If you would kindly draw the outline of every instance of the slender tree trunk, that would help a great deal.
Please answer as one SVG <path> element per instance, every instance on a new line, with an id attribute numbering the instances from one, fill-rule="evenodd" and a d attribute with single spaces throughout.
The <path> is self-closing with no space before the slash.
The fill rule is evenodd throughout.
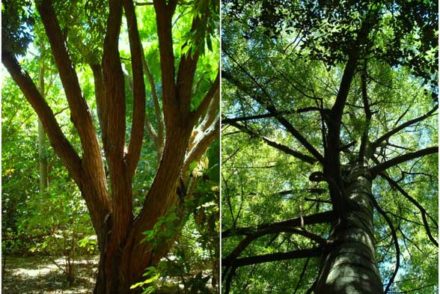
<path id="1" fill-rule="evenodd" d="M 48 186 L 48 170 L 47 151 L 48 147 L 47 144 L 47 140 L 43 125 L 40 119 L 38 119 L 38 140 L 39 162 L 39 171 L 40 177 L 39 181 L 40 193 L 44 193 Z M 43 61 L 40 67 L 39 78 L 39 90 L 42 96 L 45 97 L 45 86 L 44 82 L 45 68 L 44 62 Z"/>
<path id="2" fill-rule="evenodd" d="M 315 289 L 315 293 L 338 294 L 362 294 L 383 293 L 382 283 L 375 258 L 375 244 L 373 230 L 373 205 L 371 199 L 371 188 L 372 184 L 366 168 L 360 167 L 352 167 L 348 175 L 344 180 L 344 185 L 345 189 L 344 198 L 347 216 L 346 221 L 334 225 L 330 238 L 331 243 L 328 250 L 323 257 L 321 271 Z"/>
<path id="3" fill-rule="evenodd" d="M 46 190 L 48 186 L 48 172 L 47 149 L 47 142 L 46 135 L 43 128 L 42 124 L 40 120 L 38 120 L 38 140 L 39 162 L 39 174 L 40 176 L 39 181 L 40 193 L 44 193 Z"/>

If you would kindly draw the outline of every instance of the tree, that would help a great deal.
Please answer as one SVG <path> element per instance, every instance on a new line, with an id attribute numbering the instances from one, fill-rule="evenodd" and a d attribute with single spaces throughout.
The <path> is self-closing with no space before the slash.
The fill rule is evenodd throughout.
<path id="1" fill-rule="evenodd" d="M 71 2 L 44 0 L 36 2 L 34 8 L 29 1 L 4 1 L 2 62 L 39 117 L 52 147 L 77 185 L 86 203 L 93 227 L 97 235 L 100 257 L 95 293 L 128 293 L 131 285 L 140 279 L 146 267 L 156 264 L 169 250 L 178 234 L 177 229 L 157 246 L 145 239 L 144 232 L 153 230 L 168 213 L 175 212 L 173 223 L 177 228 L 188 213 L 185 202 L 191 187 L 191 163 L 200 159 L 218 133 L 218 114 L 219 86 L 216 36 L 219 4 L 214 1 L 156 1 L 152 3 L 140 3 L 137 9 L 132 1 L 77 1 Z M 79 142 L 78 147 L 68 140 L 52 109 L 27 72 L 23 69 L 17 56 L 24 55 L 33 37 L 39 32 L 43 33 L 40 41 L 50 44 L 51 58 L 56 67 L 67 100 L 71 118 Z M 157 168 L 154 178 L 147 192 L 133 190 L 137 182 L 136 173 L 141 158 L 146 152 L 145 128 L 156 149 L 156 162 L 149 163 Z M 81 85 L 82 76 L 88 72 L 93 74 L 94 94 Z M 120 39 L 128 39 L 129 53 L 123 51 Z M 143 194 L 143 204 L 135 200 L 134 194 Z M 96 112 L 90 112 L 89 105 L 96 105 Z M 146 100 L 147 89 L 152 98 L 151 102 Z M 138 17 L 147 25 L 139 27 Z M 126 72 L 125 65 L 131 66 L 131 73 Z M 149 50 L 146 56 L 144 48 L 146 41 Z M 126 28 L 122 25 L 124 13 Z"/>
<path id="2" fill-rule="evenodd" d="M 96 254 L 96 241 L 85 204 L 79 195 L 79 191 L 57 157 L 44 141 L 40 146 L 41 139 L 40 124 L 30 105 L 22 104 L 24 98 L 17 87 L 10 78 L 5 78 L 2 93 L 3 97 L 15 97 L 11 100 L 4 100 L 2 104 L 2 130 L 5 136 L 2 141 L 2 154 L 3 166 L 2 179 L 3 235 L 2 233 L 3 263 L 9 257 L 34 255 L 44 260 L 55 264 L 62 274 L 61 279 L 65 277 L 68 283 L 64 283 L 60 286 L 69 286 L 76 280 L 73 260 L 81 254 L 83 258 L 92 253 Z M 25 63 L 26 68 L 31 69 L 39 79 L 41 75 L 41 66 L 44 62 L 45 72 L 44 78 L 45 94 L 45 99 L 54 103 L 54 111 L 58 121 L 64 126 L 68 120 L 59 88 L 53 84 L 55 74 L 47 59 L 41 58 L 36 58 Z M 66 136 L 71 140 L 73 135 L 70 129 L 65 130 Z M 64 257 L 64 264 L 57 261 L 58 257 Z"/>
<path id="3" fill-rule="evenodd" d="M 258 1 L 250 10 L 244 1 L 226 1 L 224 6 L 223 35 L 223 136 L 222 180 L 223 186 L 223 279 L 226 292 L 267 291 L 282 293 L 295 291 L 322 293 L 381 293 L 391 291 L 418 290 L 432 292 L 436 287 L 437 214 L 437 166 L 434 154 L 438 153 L 435 119 L 437 108 L 437 4 L 420 1 Z M 418 281 L 410 280 L 418 274 Z"/>

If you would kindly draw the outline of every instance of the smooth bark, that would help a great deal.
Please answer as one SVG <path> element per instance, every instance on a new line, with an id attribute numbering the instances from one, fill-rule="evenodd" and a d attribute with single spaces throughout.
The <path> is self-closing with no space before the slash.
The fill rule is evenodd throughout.
<path id="1" fill-rule="evenodd" d="M 44 193 L 49 185 L 48 178 L 48 167 L 47 148 L 48 148 L 47 144 L 47 140 L 46 136 L 42 122 L 38 118 L 38 142 L 39 164 L 39 177 L 40 175 L 39 181 L 40 193 Z M 40 67 L 39 78 L 39 90 L 42 96 L 45 97 L 45 82 L 44 78 L 45 72 L 45 66 L 43 62 Z"/>
<path id="2" fill-rule="evenodd" d="M 360 294 L 383 293 L 382 284 L 375 257 L 375 244 L 373 226 L 373 204 L 371 200 L 371 178 L 366 168 L 360 167 L 352 167 L 348 177 L 343 182 L 348 182 L 346 192 L 343 196 L 345 201 L 346 215 L 345 222 L 336 223 L 333 227 L 329 240 L 330 244 L 327 253 L 323 256 L 321 271 L 315 289 L 315 293 L 342 294 Z"/>

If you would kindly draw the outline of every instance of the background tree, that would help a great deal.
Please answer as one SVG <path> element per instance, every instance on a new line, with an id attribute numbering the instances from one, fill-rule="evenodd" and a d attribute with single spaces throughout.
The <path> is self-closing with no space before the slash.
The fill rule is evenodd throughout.
<path id="1" fill-rule="evenodd" d="M 22 257 L 34 256 L 41 257 L 49 263 L 55 264 L 62 274 L 60 278 L 63 287 L 70 287 L 73 283 L 80 284 L 83 280 L 77 278 L 75 263 L 79 256 L 86 258 L 96 253 L 96 241 L 85 204 L 80 198 L 78 190 L 59 160 L 46 143 L 45 134 L 37 117 L 30 106 L 21 102 L 24 98 L 18 88 L 10 78 L 5 77 L 2 93 L 5 97 L 15 97 L 15 99 L 4 100 L 2 106 L 2 131 L 5 136 L 2 140 L 3 151 L 2 162 L 4 169 L 2 173 L 3 185 L 2 189 L 3 225 L 2 243 L 3 253 L 3 270 L 7 269 L 6 278 L 14 279 L 9 273 L 18 265 L 14 257 L 18 256 Z M 40 89 L 44 88 L 45 99 L 54 103 L 54 114 L 63 127 L 67 137 L 74 142 L 74 135 L 68 127 L 69 118 L 66 114 L 66 108 L 60 93 L 60 88 L 56 85 L 53 64 L 40 53 L 30 50 L 30 60 L 22 60 L 27 68 L 32 70 L 39 81 Z M 11 289 L 5 279 L 3 285 L 3 291 L 21 291 L 33 281 L 25 281 L 20 288 Z M 44 67 L 44 81 L 42 77 L 42 67 Z M 64 262 L 58 259 L 64 256 Z M 45 279 L 49 285 L 51 279 Z M 34 261 L 32 257 L 28 261 Z"/>
<path id="2" fill-rule="evenodd" d="M 4 2 L 2 62 L 40 119 L 53 149 L 78 187 L 85 201 L 98 242 L 100 253 L 99 269 L 95 293 L 128 293 L 131 285 L 139 280 L 147 267 L 156 265 L 168 252 L 190 210 L 188 204 L 196 195 L 191 170 L 195 168 L 191 163 L 199 160 L 218 134 L 218 110 L 219 92 L 217 40 L 216 36 L 219 3 L 212 1 L 156 1 L 151 5 L 141 5 L 135 9 L 133 1 L 36 1 L 35 6 L 26 0 Z M 64 91 L 74 132 L 73 139 L 69 139 L 56 117 L 53 109 L 33 81 L 31 67 L 29 75 L 24 69 L 23 58 L 27 58 L 26 49 L 34 46 L 33 39 L 38 31 L 42 36 L 40 41 L 50 45 L 50 54 L 59 76 L 56 81 Z M 154 175 L 142 180 L 146 173 L 136 172 L 141 165 L 148 166 L 146 170 Z M 155 234 L 157 244 L 144 236 L 145 231 Z M 162 239 L 156 235 L 168 231 Z M 15 99 L 4 95 L 4 100 Z M 154 146 L 155 154 L 151 152 L 150 146 Z M 144 128 L 149 138 L 144 137 Z M 152 99 L 146 99 L 147 92 Z"/>
<path id="3" fill-rule="evenodd" d="M 437 4 L 420 1 L 259 1 L 249 9 L 243 1 L 225 1 L 222 40 L 223 58 L 223 156 L 222 160 L 223 206 L 223 276 L 226 293 L 260 292 L 355 293 L 380 293 L 392 291 L 416 291 L 420 293 L 431 293 L 437 289 L 437 179 L 437 136 L 435 115 L 437 110 Z"/>

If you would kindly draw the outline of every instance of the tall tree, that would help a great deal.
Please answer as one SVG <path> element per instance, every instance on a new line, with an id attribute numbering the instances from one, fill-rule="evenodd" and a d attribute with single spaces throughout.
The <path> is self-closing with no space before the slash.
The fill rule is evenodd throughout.
<path id="1" fill-rule="evenodd" d="M 40 193 L 44 193 L 48 186 L 48 170 L 47 147 L 47 140 L 43 125 L 41 121 L 42 120 L 38 120 L 38 142 L 39 160 L 40 182 Z M 45 68 L 43 52 L 40 57 L 41 58 L 41 62 L 39 74 L 39 90 L 42 96 L 45 97 Z"/>
<path id="2" fill-rule="evenodd" d="M 215 48 L 219 2 L 201 0 L 185 2 L 171 1 L 155 1 L 136 8 L 132 0 L 88 1 L 71 2 L 44 0 L 36 1 L 34 8 L 29 1 L 4 1 L 2 62 L 37 114 L 55 152 L 60 158 L 79 188 L 88 208 L 93 226 L 98 238 L 100 257 L 95 293 L 129 293 L 131 284 L 139 280 L 147 267 L 156 264 L 169 251 L 177 232 L 157 245 L 145 238 L 144 232 L 153 229 L 168 212 L 177 210 L 176 227 L 186 214 L 184 202 L 191 185 L 190 164 L 201 157 L 218 134 L 219 79 Z M 80 141 L 78 149 L 68 140 L 48 103 L 28 73 L 23 69 L 17 56 L 24 55 L 38 25 L 42 27 L 68 103 L 72 122 Z M 145 148 L 144 128 L 148 133 L 148 138 L 155 143 L 158 161 L 156 174 L 147 192 L 133 191 L 137 167 Z M 94 80 L 94 101 L 88 97 L 80 82 L 84 70 L 92 71 Z M 146 59 L 143 41 L 148 42 L 151 49 L 157 50 L 159 75 L 151 70 L 151 61 Z M 155 16 L 146 24 L 152 26 L 139 28 L 137 19 L 148 14 Z M 129 60 L 121 54 L 121 41 L 128 38 Z M 133 196 L 135 192 L 144 194 L 143 203 L 138 206 Z M 89 105 L 96 105 L 96 116 L 89 110 Z M 146 98 L 147 88 L 151 94 L 151 104 Z M 126 72 L 125 65 L 131 66 L 131 73 Z M 123 25 L 123 14 L 125 18 L 126 29 Z M 147 105 L 155 110 L 148 111 Z"/>
<path id="3" fill-rule="evenodd" d="M 271 290 L 280 294 L 289 290 L 318 293 L 382 293 L 392 290 L 413 290 L 407 281 L 418 270 L 423 271 L 418 282 L 411 281 L 417 290 L 431 291 L 436 288 L 435 267 L 416 264 L 425 256 L 433 256 L 430 262 L 435 266 L 437 242 L 436 160 L 432 155 L 437 153 L 435 119 L 437 108 L 437 4 L 418 1 L 259 1 L 250 10 L 244 1 L 226 1 L 223 38 L 224 78 L 223 183 L 224 214 L 223 243 L 224 250 L 223 269 L 226 292 Z M 273 276 L 281 276 L 275 286 Z M 413 232 L 424 231 L 423 238 Z M 267 277 L 272 283 L 265 282 L 260 277 Z"/>

